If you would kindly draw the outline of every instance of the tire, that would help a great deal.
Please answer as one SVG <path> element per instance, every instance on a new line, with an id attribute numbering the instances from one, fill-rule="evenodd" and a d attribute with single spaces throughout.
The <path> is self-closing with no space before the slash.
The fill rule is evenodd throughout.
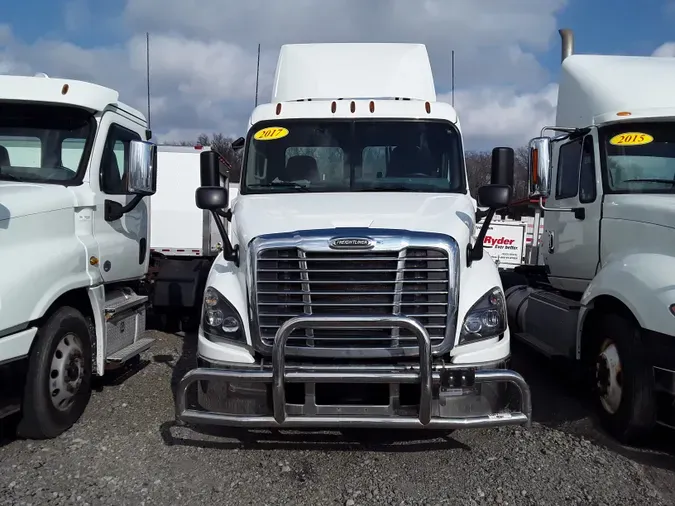
<path id="1" fill-rule="evenodd" d="M 641 328 L 630 319 L 615 314 L 601 314 L 594 328 L 587 359 L 587 370 L 596 412 L 604 429 L 620 442 L 626 444 L 633 444 L 643 441 L 656 425 L 656 402 L 654 390 L 653 369 L 646 359 L 641 341 Z"/>
<path id="2" fill-rule="evenodd" d="M 22 416 L 17 431 L 20 436 L 31 439 L 43 439 L 54 438 L 72 427 L 81 417 L 91 397 L 92 357 L 91 337 L 88 322 L 79 311 L 71 307 L 61 307 L 54 312 L 38 331 L 29 360 L 28 369 L 23 397 Z"/>

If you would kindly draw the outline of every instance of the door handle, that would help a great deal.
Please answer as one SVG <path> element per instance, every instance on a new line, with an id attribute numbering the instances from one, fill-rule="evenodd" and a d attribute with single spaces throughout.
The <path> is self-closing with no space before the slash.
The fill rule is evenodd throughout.
<path id="1" fill-rule="evenodd" d="M 548 249 L 549 253 L 553 253 L 555 248 L 554 241 L 554 237 L 555 233 L 552 231 L 550 231 L 549 234 L 549 242 Z"/>

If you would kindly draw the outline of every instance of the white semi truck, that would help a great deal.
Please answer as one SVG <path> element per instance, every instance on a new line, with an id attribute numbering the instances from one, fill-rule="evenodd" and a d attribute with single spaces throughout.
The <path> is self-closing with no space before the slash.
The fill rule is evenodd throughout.
<path id="1" fill-rule="evenodd" d="M 480 188 L 477 200 L 490 210 L 478 238 L 474 240 L 477 206 L 468 191 L 460 124 L 454 108 L 436 100 L 433 76 L 425 46 L 415 44 L 300 44 L 281 47 L 271 102 L 254 108 L 246 137 L 239 196 L 231 205 L 227 187 L 218 185 L 217 154 L 202 153 L 202 185 L 195 194 L 198 207 L 231 220 L 230 237 L 222 233 L 223 249 L 212 266 L 207 282 L 198 339 L 198 367 L 181 378 L 176 397 L 176 417 L 180 422 L 252 427 L 383 427 L 447 429 L 531 423 L 530 388 L 521 376 L 507 367 L 510 357 L 510 339 L 503 291 L 495 262 L 483 251 L 483 240 L 494 211 L 509 204 L 515 153 L 508 147 L 493 150 L 493 184 Z M 188 403 L 188 388 L 197 383 L 197 404 Z M 515 394 L 510 404 L 508 383 Z"/>
<path id="2" fill-rule="evenodd" d="M 543 135 L 530 142 L 530 192 L 546 215 L 541 245 L 540 264 L 519 267 L 503 276 L 510 326 L 515 339 L 523 341 L 549 357 L 570 359 L 579 365 L 595 402 L 600 420 L 609 432 L 622 442 L 634 442 L 649 434 L 656 423 L 675 426 L 673 403 L 675 388 L 675 97 L 670 86 L 675 82 L 675 59 L 669 58 L 573 54 L 573 36 L 571 30 L 562 30 L 562 64 L 555 126 L 545 128 L 558 134 L 552 138 Z"/>
<path id="3" fill-rule="evenodd" d="M 151 243 L 162 241 L 161 226 L 169 228 L 172 221 L 184 228 L 174 230 L 174 239 L 188 227 L 176 215 L 186 201 L 194 203 L 194 192 L 199 183 L 198 164 L 191 175 L 188 163 L 179 178 L 180 167 L 167 163 L 156 195 L 158 173 L 157 150 L 143 114 L 120 102 L 117 91 L 81 81 L 43 77 L 0 76 L 0 418 L 20 412 L 19 435 L 32 438 L 56 437 L 78 420 L 90 399 L 92 375 L 102 376 L 106 371 L 135 359 L 154 342 L 145 334 L 147 310 L 176 310 L 176 297 L 188 308 L 201 305 L 199 272 L 192 270 L 177 283 L 171 277 L 172 264 L 159 254 L 150 255 Z M 151 199 L 158 197 L 158 211 L 151 213 Z M 201 279 L 202 287 L 208 272 L 206 268 Z M 156 225 L 153 241 L 149 232 Z M 197 212 L 199 223 L 205 213 Z"/>

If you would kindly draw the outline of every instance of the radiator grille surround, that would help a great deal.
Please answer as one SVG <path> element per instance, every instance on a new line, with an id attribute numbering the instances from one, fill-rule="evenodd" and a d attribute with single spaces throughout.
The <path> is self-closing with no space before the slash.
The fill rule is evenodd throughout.
<path id="1" fill-rule="evenodd" d="M 431 336 L 433 355 L 442 355 L 452 348 L 457 324 L 459 255 L 457 242 L 447 235 L 395 230 L 351 229 L 346 231 L 333 229 L 261 236 L 250 242 L 248 272 L 253 347 L 263 354 L 271 355 L 275 332 L 283 322 L 300 315 L 355 316 L 402 315 L 417 318 Z M 359 329 L 342 327 L 326 330 L 297 330 L 289 337 L 285 355 L 300 357 L 345 358 L 381 358 L 419 355 L 417 339 L 405 329 Z M 330 246 L 342 237 L 369 239 L 352 248 L 348 246 L 335 249 Z"/>

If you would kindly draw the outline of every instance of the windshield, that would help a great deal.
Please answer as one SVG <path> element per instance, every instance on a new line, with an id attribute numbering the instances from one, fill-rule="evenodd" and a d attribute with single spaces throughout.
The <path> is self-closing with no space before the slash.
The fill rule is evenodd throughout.
<path id="1" fill-rule="evenodd" d="M 88 150 L 88 142 L 93 136 L 96 124 L 91 114 L 83 110 L 67 106 L 9 103 L 0 103 L 0 180 L 15 180 L 28 182 L 61 183 L 74 180 L 87 161 L 84 155 Z"/>
<path id="2" fill-rule="evenodd" d="M 241 193 L 387 191 L 432 192 L 465 192 L 462 148 L 458 131 L 451 123 L 439 121 L 372 120 L 303 120 L 280 121 L 256 126 L 249 135 Z"/>
<path id="3" fill-rule="evenodd" d="M 603 158 L 607 181 L 607 186 L 610 193 L 670 193 L 675 191 L 675 124 L 671 122 L 632 123 L 631 122 L 604 128 L 601 131 L 604 148 Z"/>

